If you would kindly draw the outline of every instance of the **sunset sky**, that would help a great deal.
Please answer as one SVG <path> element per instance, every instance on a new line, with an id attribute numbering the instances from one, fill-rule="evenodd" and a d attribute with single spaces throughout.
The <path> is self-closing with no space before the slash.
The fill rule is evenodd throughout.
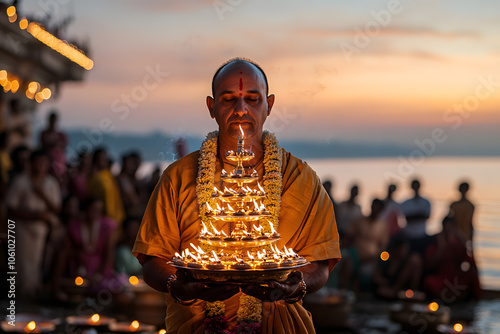
<path id="1" fill-rule="evenodd" d="M 55 6 L 42 6 L 46 1 L 21 1 L 20 10 L 27 14 L 42 16 L 51 10 L 54 23 L 69 14 L 75 17 L 67 32 L 67 38 L 88 40 L 95 65 L 83 83 L 65 83 L 58 99 L 53 99 L 40 108 L 39 118 L 43 119 L 50 108 L 57 108 L 61 113 L 61 125 L 66 128 L 97 128 L 104 117 L 112 120 L 116 133 L 125 132 L 145 133 L 157 130 L 178 135 L 201 137 L 217 127 L 205 107 L 205 97 L 210 94 L 210 82 L 215 69 L 230 57 L 241 56 L 253 59 L 267 72 L 271 92 L 276 95 L 276 105 L 266 126 L 284 139 L 312 139 L 320 141 L 389 142 L 413 145 L 414 141 L 430 138 L 434 128 L 441 128 L 450 139 L 447 144 L 455 147 L 481 147 L 500 144 L 500 16 L 500 2 L 494 0 L 474 1 L 431 0 L 371 1 L 265 1 L 261 0 L 159 1 L 110 0 L 106 1 L 53 1 Z M 157 86 L 144 90 L 150 71 L 159 71 Z M 127 107 L 125 95 L 132 100 Z"/>

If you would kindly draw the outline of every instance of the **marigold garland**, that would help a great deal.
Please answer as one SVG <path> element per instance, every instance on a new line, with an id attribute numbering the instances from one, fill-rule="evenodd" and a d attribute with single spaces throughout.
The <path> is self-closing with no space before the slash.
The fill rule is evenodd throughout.
<path id="1" fill-rule="evenodd" d="M 264 165 L 263 188 L 265 193 L 264 204 L 272 216 L 269 220 L 273 223 L 275 229 L 278 230 L 278 218 L 280 210 L 282 181 L 281 169 L 282 165 L 282 156 L 280 147 L 276 138 L 271 132 L 263 131 L 264 156 L 263 161 Z M 217 151 L 218 130 L 208 134 L 201 147 L 198 168 L 198 173 L 196 190 L 201 221 L 210 229 L 212 219 L 206 215 L 208 210 L 206 203 L 214 208 L 215 204 L 211 196 L 214 188 L 215 172 L 215 167 Z M 237 314 L 238 322 L 234 329 L 234 333 L 262 333 L 262 303 L 259 299 L 243 294 L 240 298 Z M 228 329 L 228 320 L 225 316 L 225 304 L 221 300 L 212 303 L 207 302 L 205 308 L 205 328 L 207 333 L 231 333 Z M 266 220 L 260 222 L 267 234 L 272 231 Z"/>

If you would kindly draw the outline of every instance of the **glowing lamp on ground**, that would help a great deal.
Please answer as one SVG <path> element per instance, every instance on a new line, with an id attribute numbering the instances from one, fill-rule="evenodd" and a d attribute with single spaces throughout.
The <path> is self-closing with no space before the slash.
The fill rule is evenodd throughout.
<path id="1" fill-rule="evenodd" d="M 129 328 L 131 332 L 134 332 L 138 330 L 140 326 L 139 322 L 136 320 L 135 320 L 130 324 Z"/>
<path id="2" fill-rule="evenodd" d="M 387 251 L 383 251 L 380 255 L 381 260 L 383 261 L 387 261 L 389 258 L 389 253 Z"/>
<path id="3" fill-rule="evenodd" d="M 410 299 L 414 297 L 414 293 L 413 290 L 409 289 L 405 291 L 405 296 Z"/>
<path id="4" fill-rule="evenodd" d="M 39 92 L 35 94 L 35 98 L 36 102 L 40 103 L 43 102 L 44 98 L 43 99 L 43 94 L 40 92 Z"/>
<path id="5" fill-rule="evenodd" d="M 100 319 L 101 319 L 99 314 L 95 313 L 97 314 L 92 315 L 89 320 L 89 323 L 92 325 L 98 325 L 100 323 Z"/>
<path id="6" fill-rule="evenodd" d="M 463 325 L 459 323 L 456 323 L 453 327 L 453 328 L 457 333 L 462 332 L 463 328 Z"/>
<path id="7" fill-rule="evenodd" d="M 12 87 L 12 83 L 9 81 L 7 81 L 4 85 L 4 91 L 6 92 L 10 91 Z"/>
<path id="8" fill-rule="evenodd" d="M 45 100 L 49 99 L 51 96 L 51 90 L 48 88 L 44 88 L 41 92 L 42 95 Z"/>
<path id="9" fill-rule="evenodd" d="M 130 276 L 129 281 L 130 284 L 136 286 L 134 285 L 138 285 L 139 284 L 139 280 L 138 277 L 134 276 Z"/>
<path id="10" fill-rule="evenodd" d="M 34 94 L 38 91 L 39 87 L 39 84 L 38 83 L 33 81 L 34 82 L 29 83 L 28 87 L 28 91 L 33 94 Z"/>
<path id="11" fill-rule="evenodd" d="M 9 22 L 13 23 L 16 22 L 17 18 L 17 14 L 15 12 L 14 14 L 8 17 L 9 21 Z"/>
<path id="12" fill-rule="evenodd" d="M 428 304 L 428 310 L 432 312 L 436 312 L 439 308 L 439 304 L 435 302 L 432 302 Z"/>
<path id="13" fill-rule="evenodd" d="M 80 286 L 84 283 L 84 281 L 82 277 L 79 276 L 75 278 L 75 285 Z"/>
<path id="14" fill-rule="evenodd" d="M 17 80 L 12 80 L 11 85 L 11 89 L 12 93 L 16 93 L 19 88 L 20 84 L 19 86 L 19 81 Z"/>
<path id="15" fill-rule="evenodd" d="M 162 329 L 158 331 L 158 334 L 166 334 L 166 330 L 164 329 Z"/>
<path id="16" fill-rule="evenodd" d="M 24 331 L 27 333 L 29 333 L 36 329 L 36 325 L 35 321 L 32 321 L 30 322 L 25 326 Z"/>

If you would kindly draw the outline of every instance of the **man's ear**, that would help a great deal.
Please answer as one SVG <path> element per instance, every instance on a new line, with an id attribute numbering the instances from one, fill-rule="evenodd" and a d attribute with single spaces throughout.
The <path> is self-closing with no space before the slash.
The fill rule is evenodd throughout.
<path id="1" fill-rule="evenodd" d="M 215 118 L 214 111 L 214 106 L 215 102 L 213 98 L 209 96 L 207 96 L 206 101 L 207 107 L 208 107 L 211 118 L 213 119 Z"/>
<path id="2" fill-rule="evenodd" d="M 268 104 L 267 116 L 269 116 L 271 112 L 271 110 L 274 104 L 275 100 L 275 96 L 276 95 L 272 94 L 267 97 L 267 106 Z"/>

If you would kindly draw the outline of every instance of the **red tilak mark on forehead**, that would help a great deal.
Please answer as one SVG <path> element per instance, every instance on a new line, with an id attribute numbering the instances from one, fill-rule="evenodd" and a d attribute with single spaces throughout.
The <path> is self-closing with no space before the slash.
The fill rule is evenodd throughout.
<path id="1" fill-rule="evenodd" d="M 240 78 L 239 83 L 239 88 L 241 92 L 243 89 L 243 85 L 242 78 Z"/>

